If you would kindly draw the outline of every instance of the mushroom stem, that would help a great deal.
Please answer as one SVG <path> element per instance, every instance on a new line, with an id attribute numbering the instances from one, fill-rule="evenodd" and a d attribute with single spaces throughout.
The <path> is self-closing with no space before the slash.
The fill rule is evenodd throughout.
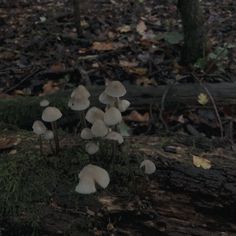
<path id="1" fill-rule="evenodd" d="M 43 148 L 42 141 L 42 137 L 43 136 L 39 135 L 39 140 L 40 150 L 40 154 L 42 157 L 43 153 Z"/>
<path id="2" fill-rule="evenodd" d="M 58 153 L 60 148 L 59 144 L 59 140 L 58 135 L 56 122 L 51 122 L 51 125 L 54 136 L 55 148 L 55 154 L 57 154 Z"/>
<path id="3" fill-rule="evenodd" d="M 49 145 L 52 152 L 53 153 L 55 153 L 55 151 L 52 143 L 50 139 L 49 141 Z"/>
<path id="4" fill-rule="evenodd" d="M 86 128 L 87 126 L 86 119 L 85 118 L 85 114 L 84 110 L 82 111 L 81 112 L 81 117 L 83 124 L 83 128 Z"/>

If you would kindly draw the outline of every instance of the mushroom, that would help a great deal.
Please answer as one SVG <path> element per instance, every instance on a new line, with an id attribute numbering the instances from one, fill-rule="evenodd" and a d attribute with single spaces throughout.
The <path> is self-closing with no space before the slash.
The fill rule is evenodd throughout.
<path id="1" fill-rule="evenodd" d="M 145 160 L 141 162 L 140 167 L 140 168 L 144 167 L 144 172 L 147 174 L 151 174 L 155 172 L 156 171 L 156 167 L 154 163 L 152 161 L 148 160 Z"/>
<path id="2" fill-rule="evenodd" d="M 92 134 L 96 137 L 103 137 L 108 133 L 108 129 L 103 120 L 98 119 L 98 120 L 95 121 L 92 126 L 91 129 Z"/>
<path id="3" fill-rule="evenodd" d="M 85 86 L 81 85 L 80 85 L 72 92 L 71 97 L 72 98 L 73 98 L 77 100 L 82 100 L 86 98 L 87 100 L 90 96 L 90 93 L 88 91 Z"/>
<path id="4" fill-rule="evenodd" d="M 87 98 L 81 99 L 71 98 L 68 103 L 68 108 L 69 106 L 72 110 L 77 111 L 82 111 L 88 108 L 90 104 L 90 102 Z"/>
<path id="5" fill-rule="evenodd" d="M 112 97 L 118 98 L 124 96 L 126 94 L 126 90 L 123 84 L 119 81 L 112 81 L 106 86 L 105 93 L 108 95 Z"/>
<path id="6" fill-rule="evenodd" d="M 99 101 L 104 104 L 107 105 L 113 105 L 115 103 L 115 99 L 112 97 L 106 94 L 105 91 L 101 93 L 99 97 Z"/>
<path id="7" fill-rule="evenodd" d="M 124 142 L 124 138 L 123 137 L 120 133 L 113 131 L 112 131 L 108 133 L 105 138 L 111 140 L 116 141 L 120 144 L 122 144 Z"/>
<path id="8" fill-rule="evenodd" d="M 46 122 L 50 122 L 51 124 L 52 129 L 54 136 L 55 146 L 55 150 L 57 154 L 59 150 L 59 140 L 58 136 L 57 129 L 56 121 L 62 117 L 62 113 L 61 112 L 58 108 L 54 107 L 48 107 L 46 108 L 45 108 L 42 114 L 42 120 Z"/>
<path id="9" fill-rule="evenodd" d="M 90 194 L 96 192 L 96 188 L 95 184 L 97 184 L 101 187 L 105 189 L 108 185 L 110 181 L 110 179 L 109 175 L 106 170 L 100 167 L 95 165 L 89 164 L 82 169 L 79 174 L 79 183 L 76 187 L 75 191 L 82 194 Z"/>
<path id="10" fill-rule="evenodd" d="M 87 128 L 85 128 L 81 131 L 81 135 L 80 135 L 82 139 L 92 139 L 94 136 L 92 133 L 91 129 Z"/>
<path id="11" fill-rule="evenodd" d="M 127 100 L 119 100 L 118 103 L 118 110 L 119 108 L 120 112 L 123 112 L 127 110 L 130 105 L 130 102 Z"/>
<path id="12" fill-rule="evenodd" d="M 50 103 L 47 99 L 44 99 L 40 101 L 40 106 L 43 107 L 47 107 Z"/>
<path id="13" fill-rule="evenodd" d="M 38 135 L 39 139 L 40 148 L 40 152 L 41 156 L 43 154 L 42 141 L 42 136 L 47 130 L 46 126 L 44 125 L 42 121 L 37 120 L 35 121 L 34 122 L 32 128 L 34 133 Z"/>
<path id="14" fill-rule="evenodd" d="M 100 109 L 96 107 L 91 107 L 87 112 L 85 118 L 89 123 L 93 124 L 95 121 L 100 119 L 101 120 L 105 119 L 104 118 L 104 112 Z"/>
<path id="15" fill-rule="evenodd" d="M 105 112 L 104 117 L 104 121 L 106 125 L 111 126 L 116 125 L 122 121 L 122 118 L 121 113 L 117 108 L 113 107 L 110 108 Z"/>
<path id="16" fill-rule="evenodd" d="M 88 153 L 88 154 L 92 155 L 96 153 L 99 149 L 99 148 L 98 144 L 97 144 L 93 142 L 90 142 L 86 144 L 85 148 Z"/>
<path id="17" fill-rule="evenodd" d="M 54 138 L 54 134 L 53 131 L 49 130 L 48 130 L 43 134 L 43 138 L 48 141 L 49 144 L 51 149 L 52 153 L 54 153 L 54 148 L 53 148 L 51 140 L 55 139 Z"/>

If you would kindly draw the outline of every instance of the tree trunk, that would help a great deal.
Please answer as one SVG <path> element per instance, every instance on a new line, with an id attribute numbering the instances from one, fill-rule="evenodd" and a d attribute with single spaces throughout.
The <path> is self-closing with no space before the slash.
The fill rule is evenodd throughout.
<path id="1" fill-rule="evenodd" d="M 184 33 L 184 46 L 182 52 L 182 62 L 186 64 L 193 63 L 199 58 L 201 58 L 205 55 L 206 41 L 206 34 L 205 30 L 203 17 L 202 12 L 202 10 L 200 6 L 199 0 L 179 0 L 178 3 L 178 8 L 180 12 L 182 20 L 183 27 Z"/>
<path id="2" fill-rule="evenodd" d="M 82 33 L 81 24 L 80 20 L 81 22 L 80 7 L 80 3 L 79 1 L 81 0 L 73 0 L 74 15 L 74 19 L 77 32 L 77 33 L 79 37 Z"/>

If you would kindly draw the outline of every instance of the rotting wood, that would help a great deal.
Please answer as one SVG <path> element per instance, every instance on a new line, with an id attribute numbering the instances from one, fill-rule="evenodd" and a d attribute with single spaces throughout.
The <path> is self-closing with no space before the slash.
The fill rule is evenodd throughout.
<path id="1" fill-rule="evenodd" d="M 75 113 L 69 110 L 67 105 L 71 91 L 61 91 L 45 97 L 13 97 L 0 99 L 0 121 L 11 124 L 15 124 L 20 127 L 29 127 L 35 119 L 39 119 L 41 114 L 42 109 L 39 105 L 40 100 L 46 98 L 50 100 L 51 104 L 59 107 L 64 112 L 64 118 L 61 122 L 65 122 L 65 118 L 69 115 L 71 119 Z M 146 109 L 151 105 L 157 105 L 159 107 L 163 96 L 168 86 L 147 87 L 133 86 L 127 86 L 127 95 L 124 97 L 129 100 L 132 105 L 131 109 Z M 168 92 L 165 99 L 165 108 L 170 108 L 176 106 L 176 104 L 182 104 L 186 106 L 191 105 L 198 105 L 197 98 L 200 93 L 205 93 L 204 89 L 201 85 L 196 83 L 197 84 L 183 84 L 173 85 Z M 236 105 L 236 83 L 214 83 L 216 84 L 204 83 L 205 86 L 214 98 L 216 105 Z M 95 98 L 105 89 L 101 86 L 97 86 L 88 88 L 93 96 L 91 99 L 91 104 L 97 106 L 103 106 Z"/>

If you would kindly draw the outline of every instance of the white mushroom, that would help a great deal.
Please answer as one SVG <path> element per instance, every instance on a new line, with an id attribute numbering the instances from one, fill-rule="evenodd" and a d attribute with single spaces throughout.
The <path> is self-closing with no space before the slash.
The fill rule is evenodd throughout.
<path id="1" fill-rule="evenodd" d="M 46 99 L 42 99 L 44 100 L 40 101 L 40 106 L 42 107 L 46 107 L 51 103 Z"/>
<path id="2" fill-rule="evenodd" d="M 96 137 L 103 137 L 108 133 L 108 129 L 104 122 L 105 121 L 100 120 L 96 120 L 93 124 L 91 128 L 92 134 Z"/>
<path id="3" fill-rule="evenodd" d="M 43 134 L 43 138 L 46 140 L 50 140 L 54 139 L 54 135 L 52 131 L 51 130 L 48 130 Z"/>
<path id="4" fill-rule="evenodd" d="M 118 107 L 121 113 L 122 112 L 123 112 L 127 110 L 130 105 L 130 102 L 127 100 L 119 100 L 118 103 Z"/>
<path id="5" fill-rule="evenodd" d="M 81 134 L 80 135 L 82 139 L 92 139 L 94 136 L 92 133 L 91 129 L 87 128 L 84 128 L 81 132 Z"/>
<path id="6" fill-rule="evenodd" d="M 112 97 L 106 94 L 105 91 L 101 93 L 99 97 L 99 101 L 104 104 L 107 105 L 113 105 L 115 103 L 115 99 Z"/>
<path id="7" fill-rule="evenodd" d="M 112 132 L 109 132 L 105 138 L 111 140 L 116 141 L 120 144 L 122 144 L 124 142 L 124 138 L 123 137 L 120 133 L 114 131 L 110 131 Z"/>
<path id="8" fill-rule="evenodd" d="M 79 100 L 82 99 L 82 101 L 85 97 L 87 100 L 90 96 L 90 93 L 88 91 L 85 86 L 81 85 L 80 85 L 72 92 L 71 97 L 72 98 Z"/>
<path id="9" fill-rule="evenodd" d="M 92 155 L 96 153 L 99 149 L 99 148 L 98 144 L 97 144 L 93 142 L 90 142 L 86 144 L 85 147 L 85 148 L 88 153 L 88 154 Z"/>
<path id="10" fill-rule="evenodd" d="M 95 121 L 100 119 L 101 120 L 105 119 L 104 118 L 104 112 L 100 109 L 95 107 L 91 107 L 87 112 L 85 118 L 89 123 L 93 124 Z"/>
<path id="11" fill-rule="evenodd" d="M 118 98 L 124 96 L 126 94 L 126 90 L 123 84 L 119 81 L 111 81 L 111 83 L 110 81 L 106 87 L 105 92 L 109 96 Z"/>
<path id="12" fill-rule="evenodd" d="M 54 107 L 49 107 L 45 108 L 42 114 L 42 120 L 46 121 L 51 123 L 52 130 L 54 135 L 55 146 L 55 150 L 57 154 L 59 151 L 59 140 L 58 136 L 57 131 L 56 121 L 62 117 L 62 113 L 61 112 L 58 108 Z"/>
<path id="13" fill-rule="evenodd" d="M 109 108 L 105 113 L 104 116 L 104 121 L 106 125 L 111 126 L 115 125 L 121 122 L 122 120 L 121 112 L 116 108 L 114 107 Z"/>
<path id="14" fill-rule="evenodd" d="M 44 125 L 42 121 L 36 120 L 38 121 L 34 121 L 32 128 L 34 133 L 38 135 L 41 135 L 45 133 L 47 129 L 45 125 Z"/>
<path id="15" fill-rule="evenodd" d="M 77 111 L 82 111 L 86 109 L 90 106 L 90 102 L 87 98 L 81 99 L 79 99 L 71 98 L 68 103 L 68 108 L 69 106 L 72 110 Z"/>
<path id="16" fill-rule="evenodd" d="M 83 168 L 79 174 L 79 183 L 76 187 L 75 191 L 82 194 L 88 194 L 96 192 L 96 190 L 95 183 L 99 185 L 100 187 L 105 188 L 107 187 L 110 181 L 110 179 L 109 175 L 106 170 L 100 167 L 95 165 L 89 164 Z"/>
<path id="17" fill-rule="evenodd" d="M 156 167 L 154 163 L 152 161 L 148 160 L 145 160 L 140 164 L 140 168 L 144 167 L 144 172 L 147 174 L 151 174 L 155 172 L 156 171 Z"/>

